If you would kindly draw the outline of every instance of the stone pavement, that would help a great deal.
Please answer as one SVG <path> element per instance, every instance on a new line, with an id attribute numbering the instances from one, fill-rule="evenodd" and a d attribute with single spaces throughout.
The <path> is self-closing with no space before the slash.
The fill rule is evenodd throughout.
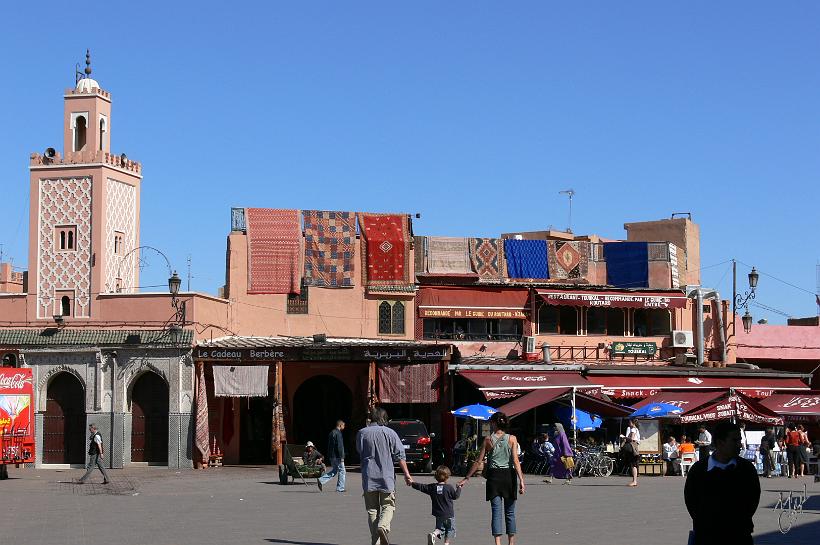
<path id="1" fill-rule="evenodd" d="M 10 469 L 11 480 L 0 481 L 0 544 L 165 545 L 283 544 L 290 545 L 365 545 L 369 543 L 359 475 L 348 471 L 348 492 L 341 496 L 333 491 L 334 480 L 320 494 L 315 485 L 279 486 L 274 467 L 228 467 L 201 471 L 146 468 L 111 470 L 112 485 L 70 483 L 83 474 L 82 470 Z M 582 545 L 601 543 L 609 545 L 685 544 L 690 521 L 682 501 L 683 478 L 643 478 L 638 489 L 628 489 L 624 477 L 576 479 L 572 486 L 542 484 L 538 478 L 528 477 L 528 492 L 518 503 L 518 544 Z M 772 508 L 778 497 L 776 490 L 797 489 L 798 480 L 763 479 L 764 493 L 756 518 L 756 543 L 817 544 L 820 540 L 820 484 L 805 478 L 809 490 L 803 513 L 787 536 L 779 533 L 776 514 Z M 401 484 L 398 491 L 398 507 L 390 540 L 396 545 L 423 545 L 432 523 L 428 497 Z M 491 544 L 488 507 L 481 478 L 473 478 L 457 503 L 458 544 Z M 416 475 L 417 481 L 431 481 L 431 477 Z M 91 479 L 98 484 L 102 479 L 96 472 Z"/>

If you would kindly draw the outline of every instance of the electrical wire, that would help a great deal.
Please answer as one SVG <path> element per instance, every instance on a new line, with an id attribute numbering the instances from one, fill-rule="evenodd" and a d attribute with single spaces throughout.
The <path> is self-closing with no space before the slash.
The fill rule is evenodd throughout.
<path id="1" fill-rule="evenodd" d="M 767 273 L 738 260 L 736 262 L 750 268 L 755 268 L 760 275 L 766 276 L 784 284 L 800 291 L 814 295 L 817 295 L 815 291 L 809 290 L 796 285 Z"/>

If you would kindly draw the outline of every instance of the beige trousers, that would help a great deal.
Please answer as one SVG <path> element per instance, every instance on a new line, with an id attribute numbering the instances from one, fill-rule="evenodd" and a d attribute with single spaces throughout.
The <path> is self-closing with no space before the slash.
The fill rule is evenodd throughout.
<path id="1" fill-rule="evenodd" d="M 378 541 L 378 528 L 383 528 L 389 532 L 391 527 L 391 523 L 396 507 L 396 499 L 395 492 L 390 493 L 377 491 L 363 493 L 363 495 L 368 516 L 369 527 L 371 535 L 371 543 L 375 545 Z"/>

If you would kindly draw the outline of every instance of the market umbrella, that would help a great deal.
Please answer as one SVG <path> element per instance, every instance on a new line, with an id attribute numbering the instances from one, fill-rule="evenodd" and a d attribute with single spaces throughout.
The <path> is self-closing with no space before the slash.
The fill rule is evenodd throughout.
<path id="1" fill-rule="evenodd" d="M 642 407 L 633 412 L 630 416 L 630 418 L 646 418 L 650 419 L 655 418 L 662 418 L 679 415 L 684 411 L 679 407 L 671 404 L 663 403 L 653 403 Z"/>
<path id="2" fill-rule="evenodd" d="M 579 431 L 593 431 L 601 427 L 602 423 L 601 417 L 579 409 L 575 409 L 576 422 L 572 422 L 572 407 L 560 407 L 555 409 L 555 414 L 563 424 L 568 424 L 569 428 Z"/>
<path id="3" fill-rule="evenodd" d="M 487 406 L 479 404 L 473 404 L 451 411 L 454 416 L 461 418 L 472 418 L 485 421 L 490 419 L 492 415 L 498 412 L 497 409 Z"/>

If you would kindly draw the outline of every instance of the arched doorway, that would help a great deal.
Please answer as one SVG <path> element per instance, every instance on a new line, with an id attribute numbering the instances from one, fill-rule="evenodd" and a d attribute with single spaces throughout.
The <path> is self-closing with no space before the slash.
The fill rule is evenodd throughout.
<path id="1" fill-rule="evenodd" d="M 132 426 L 131 435 L 131 462 L 145 462 L 159 464 L 167 464 L 168 456 L 169 389 L 167 383 L 158 375 L 152 372 L 147 372 L 140 376 L 133 385 L 131 399 Z"/>
<path id="2" fill-rule="evenodd" d="M 352 392 L 341 380 L 329 375 L 319 375 L 311 378 L 302 383 L 295 392 L 293 406 L 293 425 L 292 435 L 296 443 L 303 444 L 311 440 L 322 453 L 326 455 L 327 437 L 339 418 L 350 424 L 352 404 Z M 346 430 L 346 436 L 350 430 Z"/>
<path id="3" fill-rule="evenodd" d="M 52 379 L 47 388 L 46 410 L 43 422 L 43 462 L 49 464 L 83 464 L 85 460 L 85 451 L 87 435 L 86 430 L 85 398 L 83 386 L 74 375 L 64 372 L 60 372 Z"/>

